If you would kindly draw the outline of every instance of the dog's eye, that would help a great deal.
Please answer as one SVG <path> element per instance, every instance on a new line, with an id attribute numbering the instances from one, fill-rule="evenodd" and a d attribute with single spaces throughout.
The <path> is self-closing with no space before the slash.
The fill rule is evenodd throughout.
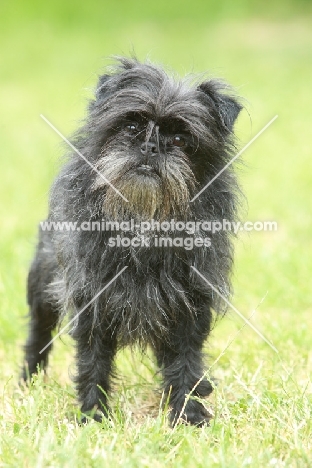
<path id="1" fill-rule="evenodd" d="M 124 128 L 125 128 L 126 131 L 130 134 L 136 134 L 134 133 L 138 132 L 139 126 L 137 123 L 133 122 L 131 123 L 126 124 Z"/>
<path id="2" fill-rule="evenodd" d="M 173 145 L 179 147 L 184 147 L 186 143 L 185 139 L 181 136 L 177 135 L 173 137 L 172 143 Z"/>

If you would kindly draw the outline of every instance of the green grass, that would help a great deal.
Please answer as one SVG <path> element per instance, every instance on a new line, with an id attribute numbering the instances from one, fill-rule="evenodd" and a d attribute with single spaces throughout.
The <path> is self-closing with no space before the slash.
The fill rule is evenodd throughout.
<path id="1" fill-rule="evenodd" d="M 270 2 L 270 9 L 255 2 L 206 2 L 199 0 L 192 2 L 100 2 L 90 1 L 75 7 L 66 2 L 20 1 L 2 3 L 0 37 L 2 48 L 0 140 L 1 144 L 0 235 L 0 382 L 0 467 L 96 467 L 111 466 L 134 467 L 311 467 L 311 373 L 312 367 L 311 338 L 312 318 L 310 277 L 312 269 L 311 242 L 311 111 L 312 33 L 308 17 L 311 7 L 309 2 Z M 102 426 L 94 423 L 82 428 L 76 424 L 78 413 L 74 389 L 69 374 L 73 369 L 73 346 L 68 336 L 56 343 L 47 380 L 40 375 L 31 388 L 19 388 L 17 380 L 26 332 L 25 280 L 35 244 L 38 221 L 46 215 L 49 187 L 58 168 L 63 149 L 58 137 L 38 116 L 41 112 L 68 136 L 82 117 L 97 76 L 107 62 L 105 56 L 129 52 L 133 47 L 141 59 L 147 55 L 180 73 L 208 71 L 210 76 L 221 76 L 233 84 L 246 101 L 246 108 L 238 121 L 237 132 L 242 146 L 276 114 L 280 117 L 244 154 L 245 166 L 240 171 L 240 179 L 248 201 L 248 210 L 243 217 L 249 220 L 277 220 L 278 231 L 243 234 L 237 241 L 234 277 L 235 294 L 232 301 L 279 350 L 278 356 L 231 312 L 218 324 L 207 345 L 209 371 L 220 382 L 206 405 L 215 414 L 211 427 L 200 429 L 183 426 L 169 429 L 165 413 L 160 411 L 159 377 L 151 354 L 141 356 L 128 350 L 118 355 L 119 378 L 113 396 L 113 421 Z"/>

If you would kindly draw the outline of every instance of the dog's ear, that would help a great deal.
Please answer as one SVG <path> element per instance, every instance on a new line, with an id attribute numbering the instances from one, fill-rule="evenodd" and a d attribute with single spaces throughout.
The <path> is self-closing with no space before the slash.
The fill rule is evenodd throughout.
<path id="1" fill-rule="evenodd" d="M 99 100 L 103 99 L 110 91 L 110 87 L 108 86 L 108 82 L 111 77 L 110 75 L 106 74 L 99 76 L 98 82 L 96 88 L 96 99 Z"/>
<path id="2" fill-rule="evenodd" d="M 235 121 L 243 107 L 239 103 L 235 97 L 222 93 L 227 88 L 224 84 L 219 82 L 215 80 L 211 80 L 201 83 L 197 88 L 207 96 L 214 104 L 219 114 L 219 116 L 224 127 L 230 132 L 232 132 Z"/>

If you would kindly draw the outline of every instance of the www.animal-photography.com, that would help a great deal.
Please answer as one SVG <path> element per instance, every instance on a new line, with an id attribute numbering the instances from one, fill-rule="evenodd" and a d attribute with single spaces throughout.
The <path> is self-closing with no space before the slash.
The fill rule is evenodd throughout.
<path id="1" fill-rule="evenodd" d="M 269 6 L 243 0 L 235 4 L 226 0 L 221 4 L 197 0 L 191 4 L 105 2 L 74 5 L 57 2 L 48 5 L 35 0 L 1 5 L 4 74 L 1 78 L 2 121 L 1 248 L 1 431 L 0 466 L 80 466 L 309 467 L 311 462 L 311 296 L 308 279 L 311 268 L 311 164 L 309 138 L 311 98 L 310 88 L 312 35 L 309 24 L 312 12 L 309 1 L 272 1 Z"/>

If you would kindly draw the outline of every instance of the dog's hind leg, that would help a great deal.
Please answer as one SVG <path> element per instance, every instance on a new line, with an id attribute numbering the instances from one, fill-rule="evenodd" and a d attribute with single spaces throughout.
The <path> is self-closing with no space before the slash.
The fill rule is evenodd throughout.
<path id="1" fill-rule="evenodd" d="M 52 332 L 58 323 L 59 313 L 57 303 L 47 291 L 55 277 L 57 266 L 52 246 L 50 240 L 50 234 L 45 232 L 41 232 L 35 257 L 31 266 L 28 277 L 27 290 L 27 295 L 30 312 L 29 331 L 27 340 L 24 349 L 25 353 L 21 377 L 24 381 L 30 378 L 32 374 L 37 373 L 39 368 L 45 368 L 48 361 L 48 355 L 52 347 L 49 343 L 52 338 Z"/>

